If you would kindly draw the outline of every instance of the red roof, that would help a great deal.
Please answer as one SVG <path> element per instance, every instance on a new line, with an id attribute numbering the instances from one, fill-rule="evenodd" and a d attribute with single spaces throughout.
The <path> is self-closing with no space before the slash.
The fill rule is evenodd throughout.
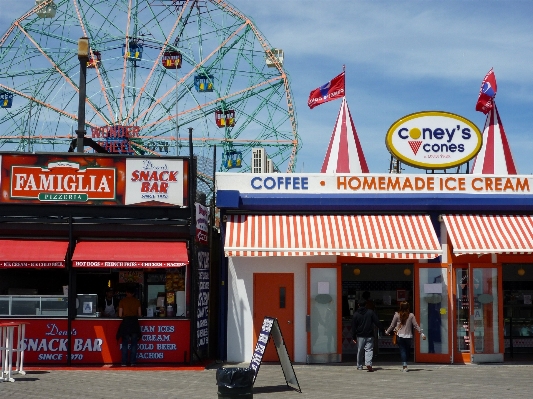
<path id="1" fill-rule="evenodd" d="M 321 171 L 321 173 L 369 173 L 369 171 L 361 145 L 347 103 L 346 99 L 344 96 L 340 109 L 336 123 L 329 144 Z"/>
<path id="2" fill-rule="evenodd" d="M 504 128 L 495 103 L 493 109 L 488 113 L 482 137 L 483 141 L 482 147 L 475 159 L 471 174 L 478 174 L 514 175 L 518 174 L 511 152 Z"/>

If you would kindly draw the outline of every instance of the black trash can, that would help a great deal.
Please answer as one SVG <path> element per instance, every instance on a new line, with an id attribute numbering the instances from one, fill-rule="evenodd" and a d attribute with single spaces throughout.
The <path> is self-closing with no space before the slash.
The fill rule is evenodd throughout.
<path id="1" fill-rule="evenodd" d="M 222 367 L 217 369 L 216 376 L 218 391 L 218 399 L 253 399 L 253 390 L 254 370 L 250 368 L 226 368 Z"/>

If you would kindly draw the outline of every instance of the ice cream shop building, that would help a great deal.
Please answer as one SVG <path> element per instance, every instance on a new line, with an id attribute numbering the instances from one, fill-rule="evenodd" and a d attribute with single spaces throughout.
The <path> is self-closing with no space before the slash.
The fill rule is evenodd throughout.
<path id="1" fill-rule="evenodd" d="M 387 146 L 395 160 L 427 170 L 419 174 L 401 174 L 392 167 L 389 174 L 370 174 L 349 112 L 344 100 L 321 173 L 285 173 L 217 174 L 217 204 L 221 212 L 227 298 L 224 306 L 226 325 L 221 329 L 227 361 L 247 361 L 251 358 L 264 316 L 277 317 L 290 358 L 297 362 L 340 362 L 355 354 L 350 323 L 355 304 L 365 291 L 369 292 L 379 318 L 387 328 L 399 303 L 407 299 L 427 338 L 424 342 L 417 333 L 413 350 L 416 362 L 459 363 L 500 362 L 519 357 L 533 359 L 533 177 L 517 174 L 497 108 L 491 109 L 483 132 L 465 118 L 444 112 L 422 112 L 406 116 L 392 125 L 386 137 Z M 389 337 L 379 331 L 376 344 L 378 353 L 395 353 Z M 268 347 L 263 360 L 276 360 L 275 351 Z M 471 160 L 469 169 L 459 174 L 456 167 Z"/>

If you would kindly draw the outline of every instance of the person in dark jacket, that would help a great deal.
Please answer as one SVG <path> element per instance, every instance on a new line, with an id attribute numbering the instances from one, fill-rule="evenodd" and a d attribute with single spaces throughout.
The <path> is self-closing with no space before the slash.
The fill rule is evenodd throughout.
<path id="1" fill-rule="evenodd" d="M 352 339 L 357 345 L 357 370 L 363 370 L 363 361 L 369 372 L 373 372 L 374 370 L 372 366 L 374 339 L 374 325 L 381 329 L 381 325 L 377 316 L 372 310 L 366 308 L 366 300 L 363 298 L 358 301 L 358 310 L 353 314 L 352 325 Z"/>

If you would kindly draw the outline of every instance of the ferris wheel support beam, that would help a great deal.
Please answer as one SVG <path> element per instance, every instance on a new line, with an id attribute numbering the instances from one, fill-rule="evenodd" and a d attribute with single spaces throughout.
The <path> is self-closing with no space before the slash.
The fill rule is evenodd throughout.
<path id="1" fill-rule="evenodd" d="M 130 51 L 129 44 L 129 35 L 131 18 L 132 0 L 129 0 L 128 5 L 128 9 L 126 33 L 125 38 L 125 54 L 123 58 L 123 69 L 121 89 L 119 116 L 120 114 L 119 121 L 122 122 L 122 110 L 123 102 L 125 101 L 124 96 L 125 86 L 125 82 L 127 70 L 126 65 L 127 67 L 127 58 L 126 54 Z"/>
<path id="2" fill-rule="evenodd" d="M 78 94 L 79 96 L 79 88 L 75 84 L 58 66 L 46 53 L 42 48 L 26 31 L 17 21 L 16 23 L 19 29 L 35 47 L 50 63 L 57 72 L 64 78 L 67 83 L 69 83 Z M 104 116 L 98 111 L 94 105 L 90 100 L 87 99 L 85 100 L 97 115 L 106 123 L 108 122 Z"/>
<path id="3" fill-rule="evenodd" d="M 197 106 L 197 107 L 186 110 L 176 115 L 170 115 L 165 118 L 163 118 L 140 127 L 141 130 L 150 127 L 187 114 L 195 111 L 200 110 L 221 101 L 224 101 L 230 98 L 247 92 L 279 80 L 282 78 L 278 76 L 268 80 L 247 88 L 227 95 Z"/>
<path id="4" fill-rule="evenodd" d="M 237 29 L 212 51 L 207 57 L 197 64 L 183 78 L 178 82 L 174 85 L 148 108 L 140 114 L 138 115 L 136 119 L 132 121 L 132 125 L 133 124 L 137 123 L 145 114 L 149 112 L 157 105 L 175 90 L 177 89 L 179 85 L 187 79 L 187 78 L 200 69 L 207 60 L 208 60 L 215 54 L 228 42 L 240 32 L 246 25 L 245 23 Z"/>
<path id="5" fill-rule="evenodd" d="M 73 120 L 77 121 L 78 117 L 76 115 L 66 112 L 55 107 L 50 104 L 44 102 L 19 91 L 4 85 L 0 83 L 0 88 L 3 88 L 11 92 L 29 100 L 35 102 L 48 108 Z M 92 127 L 96 127 L 96 125 L 92 123 L 86 122 L 86 124 Z"/>
<path id="6" fill-rule="evenodd" d="M 97 63 L 95 66 L 96 71 L 107 107 L 110 115 L 110 119 L 115 125 L 114 114 L 112 108 L 107 95 L 106 91 L 104 90 L 105 86 Z M 87 30 L 86 29 L 85 24 L 81 16 L 79 9 L 77 0 L 72 0 L 73 2 L 84 37 L 89 37 Z M 96 58 L 91 47 L 89 48 L 92 59 Z M 90 37 L 90 40 L 92 41 L 94 37 Z"/>
<path id="7" fill-rule="evenodd" d="M 151 77 L 155 70 L 158 66 L 162 55 L 165 50 L 170 38 L 178 26 L 181 20 L 184 11 L 186 7 L 184 6 L 181 11 L 163 45 L 149 73 L 134 102 L 127 115 L 126 120 L 129 120 L 133 111 L 137 105 L 141 98 L 142 94 L 145 90 L 148 83 Z"/>

